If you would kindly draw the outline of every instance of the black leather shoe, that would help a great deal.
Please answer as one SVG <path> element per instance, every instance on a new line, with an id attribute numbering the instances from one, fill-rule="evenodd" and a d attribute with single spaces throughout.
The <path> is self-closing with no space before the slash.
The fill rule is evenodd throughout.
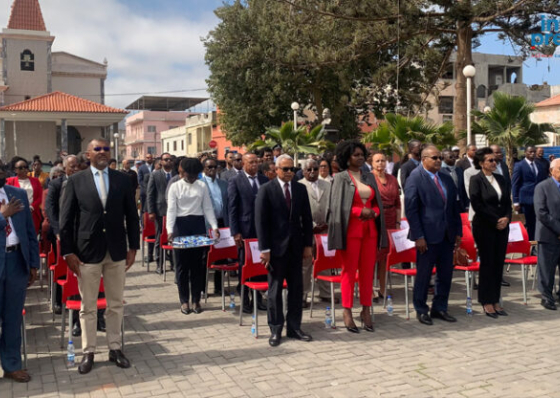
<path id="1" fill-rule="evenodd" d="M 251 306 L 243 306 L 243 310 L 242 308 L 243 313 L 248 314 L 254 313 L 253 312 L 253 310 Z"/>
<path id="2" fill-rule="evenodd" d="M 163 273 L 162 269 L 158 267 L 157 269 L 156 267 L 155 273 L 159 275 L 162 275 Z"/>
<path id="3" fill-rule="evenodd" d="M 430 316 L 431 318 L 435 318 L 443 320 L 447 322 L 456 322 L 457 320 L 456 318 L 450 315 L 449 315 L 447 311 L 431 311 Z"/>
<path id="4" fill-rule="evenodd" d="M 267 311 L 267 306 L 266 304 L 262 302 L 258 302 L 257 305 L 257 309 L 260 311 Z"/>
<path id="5" fill-rule="evenodd" d="M 496 314 L 498 314 L 500 316 L 508 316 L 508 313 L 504 310 L 499 310 L 495 309 Z"/>
<path id="6" fill-rule="evenodd" d="M 79 366 L 78 367 L 78 372 L 81 374 L 85 374 L 89 373 L 92 369 L 94 364 L 94 354 L 92 353 L 87 353 L 83 355 L 82 360 Z"/>
<path id="7" fill-rule="evenodd" d="M 101 318 L 98 318 L 97 325 L 97 331 L 102 332 L 106 332 L 106 324 L 105 319 Z"/>
<path id="8" fill-rule="evenodd" d="M 269 345 L 272 347 L 276 347 L 280 345 L 281 341 L 281 337 L 280 333 L 273 333 L 269 339 Z"/>
<path id="9" fill-rule="evenodd" d="M 73 327 L 72 332 L 72 336 L 76 337 L 81 336 L 82 332 L 80 324 L 80 322 L 76 322 Z"/>
<path id="10" fill-rule="evenodd" d="M 109 353 L 109 359 L 111 362 L 115 362 L 118 367 L 123 368 L 130 368 L 131 365 L 128 359 L 126 358 L 121 350 L 110 350 Z"/>
<path id="11" fill-rule="evenodd" d="M 557 308 L 555 304 L 544 299 L 541 300 L 541 304 L 545 309 L 552 310 L 557 310 Z"/>
<path id="12" fill-rule="evenodd" d="M 430 316 L 426 313 L 420 314 L 421 313 L 417 314 L 417 319 L 418 319 L 420 323 L 427 325 L 433 325 L 433 322 Z"/>
<path id="13" fill-rule="evenodd" d="M 503 279 L 502 278 L 501 285 L 501 286 L 506 287 L 510 287 L 511 285 L 510 283 Z"/>
<path id="14" fill-rule="evenodd" d="M 59 315 L 62 313 L 62 309 L 60 305 L 55 304 L 54 310 L 54 314 Z"/>
<path id="15" fill-rule="evenodd" d="M 203 311 L 203 310 L 199 303 L 195 304 L 195 308 L 193 309 L 193 313 L 198 314 L 202 313 Z"/>
<path id="16" fill-rule="evenodd" d="M 496 312 L 487 312 L 483 307 L 483 310 L 486 316 L 491 317 L 489 318 L 497 319 L 498 317 L 498 313 Z"/>
<path id="17" fill-rule="evenodd" d="M 292 331 L 288 331 L 287 333 L 287 337 L 299 340 L 308 342 L 312 341 L 312 337 L 308 334 L 305 333 L 301 330 L 294 330 Z"/>

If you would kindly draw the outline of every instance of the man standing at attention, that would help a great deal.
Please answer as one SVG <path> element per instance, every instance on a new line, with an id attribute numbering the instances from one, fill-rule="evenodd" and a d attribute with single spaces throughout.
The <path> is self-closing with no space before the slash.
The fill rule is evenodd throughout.
<path id="1" fill-rule="evenodd" d="M 442 161 L 441 152 L 435 146 L 428 146 L 422 152 L 421 156 L 422 166 L 415 169 L 407 180 L 405 188 L 405 205 L 406 215 L 410 226 L 409 239 L 415 241 L 417 252 L 417 276 L 415 280 L 413 296 L 414 307 L 417 313 L 417 319 L 423 324 L 432 326 L 432 318 L 438 318 L 448 322 L 456 322 L 455 318 L 448 314 L 448 301 L 453 273 L 453 249 L 461 244 L 462 228 L 457 198 L 457 190 L 453 181 L 449 175 L 440 172 Z M 428 305 L 426 304 L 430 279 L 434 265 L 437 271 L 435 292 L 430 313 Z"/>
<path id="2" fill-rule="evenodd" d="M 106 318 L 106 327 L 109 350 L 109 360 L 124 368 L 130 367 L 130 363 L 121 350 L 121 328 L 123 313 L 123 295 L 126 272 L 134 262 L 140 239 L 139 222 L 129 177 L 120 172 L 109 169 L 108 164 L 111 149 L 107 140 L 102 137 L 89 142 L 87 154 L 91 167 L 71 176 L 68 180 L 61 208 L 60 231 L 61 254 L 65 259 L 71 271 L 77 275 L 82 304 L 80 312 L 80 319 L 82 326 L 82 341 L 84 355 L 78 369 L 81 374 L 89 373 L 94 365 L 94 354 L 97 348 L 96 334 L 97 316 L 97 300 L 101 276 L 103 275 L 107 303 Z"/>
<path id="3" fill-rule="evenodd" d="M 281 343 L 281 336 L 284 323 L 284 315 L 282 301 L 283 281 L 287 281 L 288 295 L 287 314 L 286 318 L 287 328 L 287 337 L 309 342 L 313 338 L 301 330 L 303 290 L 302 265 L 302 258 L 308 259 L 312 257 L 313 223 L 309 201 L 305 187 L 292 181 L 295 169 L 293 159 L 288 155 L 284 154 L 279 156 L 276 161 L 278 178 L 263 186 L 258 192 L 255 212 L 257 233 L 262 262 L 268 270 L 268 322 L 271 332 L 269 343 L 273 348 Z"/>
<path id="4" fill-rule="evenodd" d="M 243 167 L 243 157 L 240 153 L 235 153 L 234 155 L 233 153 L 232 161 L 233 167 L 226 171 L 222 172 L 220 179 L 227 181 L 235 177 L 239 174 L 242 173 Z"/>

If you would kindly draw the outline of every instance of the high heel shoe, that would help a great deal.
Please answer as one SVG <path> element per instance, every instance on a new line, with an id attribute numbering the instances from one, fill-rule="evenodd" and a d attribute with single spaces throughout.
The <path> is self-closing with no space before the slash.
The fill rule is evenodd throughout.
<path id="1" fill-rule="evenodd" d="M 374 332 L 374 328 L 373 323 L 371 323 L 369 325 L 365 323 L 364 318 L 364 312 L 363 310 L 360 314 L 361 324 L 362 328 L 368 332 Z M 369 309 L 367 311 L 369 314 Z M 371 322 L 371 318 L 370 321 Z"/>
<path id="2" fill-rule="evenodd" d="M 494 319 L 498 318 L 498 313 L 496 312 L 490 313 L 492 312 L 487 312 L 485 308 L 484 307 L 483 305 L 482 308 L 483 306 L 483 310 L 486 316 L 490 317 Z"/>
<path id="3" fill-rule="evenodd" d="M 359 330 L 353 321 L 351 314 L 352 313 L 348 314 L 345 310 L 343 314 L 344 324 L 345 326 L 348 331 L 352 333 L 359 333 Z"/>
<path id="4" fill-rule="evenodd" d="M 502 308 L 499 310 L 498 310 L 495 305 L 494 307 L 495 313 L 500 316 L 508 316 L 508 313 Z"/>

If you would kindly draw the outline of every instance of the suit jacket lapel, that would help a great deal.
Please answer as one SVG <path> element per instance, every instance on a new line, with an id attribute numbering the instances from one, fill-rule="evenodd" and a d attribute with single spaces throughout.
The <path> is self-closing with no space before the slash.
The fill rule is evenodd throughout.
<path id="1" fill-rule="evenodd" d="M 88 183 L 87 185 L 90 189 L 90 194 L 94 196 L 97 199 L 94 199 L 101 209 L 102 211 L 103 209 L 103 205 L 95 182 L 93 173 L 91 169 L 91 167 L 86 174 L 86 178 L 88 179 Z M 111 187 L 111 178 L 109 178 L 109 186 L 110 184 L 107 200 L 108 202 L 112 191 L 117 188 L 115 188 Z"/>

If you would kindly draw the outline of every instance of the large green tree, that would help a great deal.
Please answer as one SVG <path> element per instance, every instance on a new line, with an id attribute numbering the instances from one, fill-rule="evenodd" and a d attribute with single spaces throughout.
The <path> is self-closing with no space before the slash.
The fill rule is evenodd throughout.
<path id="1" fill-rule="evenodd" d="M 422 27 L 415 27 L 416 38 L 410 38 L 409 47 L 399 46 L 398 27 L 394 21 L 385 21 L 378 24 L 365 24 L 361 21 L 341 18 L 327 18 L 322 14 L 305 11 L 291 4 L 274 0 L 237 0 L 214 11 L 221 21 L 205 40 L 206 58 L 211 74 L 208 80 L 209 91 L 221 110 L 221 124 L 235 145 L 252 142 L 272 126 L 292 118 L 290 104 L 296 100 L 306 111 L 316 114 L 315 124 L 321 122 L 323 110 L 328 107 L 331 112 L 331 124 L 340 130 L 340 138 L 355 136 L 358 132 L 356 120 L 361 113 L 368 123 L 368 117 L 372 112 L 379 117 L 388 110 L 410 110 L 421 106 L 423 100 L 422 93 L 427 92 L 438 73 L 445 52 L 437 46 L 426 46 L 429 40 L 421 34 Z M 393 0 L 376 1 L 375 9 L 397 15 L 398 9 Z M 395 74 L 397 53 L 399 56 L 399 74 Z"/>

